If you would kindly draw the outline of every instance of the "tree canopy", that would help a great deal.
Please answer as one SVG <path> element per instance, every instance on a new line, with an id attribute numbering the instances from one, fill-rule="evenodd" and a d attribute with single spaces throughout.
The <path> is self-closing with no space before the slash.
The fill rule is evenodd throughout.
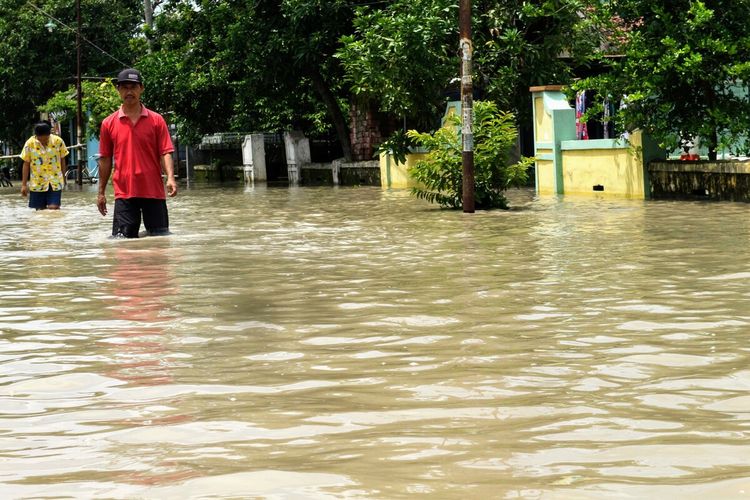
<path id="1" fill-rule="evenodd" d="M 345 81 L 353 95 L 361 99 L 377 102 L 380 110 L 411 119 L 424 125 L 434 119 L 452 78 L 456 76 L 458 65 L 454 49 L 457 45 L 457 22 L 458 10 L 453 0 L 398 0 L 383 8 L 364 7 L 358 10 L 354 20 L 353 33 L 342 37 L 341 46 L 335 56 L 343 62 Z"/>
<path id="2" fill-rule="evenodd" d="M 346 151 L 349 104 L 364 101 L 378 111 L 426 130 L 436 123 L 447 97 L 458 92 L 458 6 L 454 0 L 165 0 L 153 14 L 153 25 L 144 27 L 144 0 L 81 0 L 83 45 L 83 74 L 85 78 L 113 77 L 124 64 L 140 67 L 146 80 L 145 102 L 169 117 L 187 140 L 218 131 L 248 132 L 298 128 L 310 135 L 335 133 Z M 623 57 L 607 60 L 608 73 L 580 82 L 605 94 L 628 95 L 628 106 L 621 114 L 622 120 L 645 129 L 667 144 L 680 133 L 700 135 L 715 148 L 721 141 L 734 144 L 750 123 L 747 92 L 736 92 L 750 77 L 750 37 L 742 23 L 750 12 L 750 3 L 725 0 L 616 0 L 601 2 L 594 0 L 475 0 L 473 10 L 474 74 L 475 97 L 492 101 L 522 121 L 529 121 L 529 86 L 573 83 L 574 68 L 594 63 L 604 49 Z M 68 95 L 75 76 L 75 0 L 0 0 L 0 100 L 0 139 L 20 146 L 41 107 L 58 91 Z M 56 25 L 49 33 L 46 27 L 53 18 Z"/>
<path id="3" fill-rule="evenodd" d="M 333 127 L 343 144 L 349 141 L 345 115 L 347 90 L 343 87 L 340 63 L 333 57 L 339 38 L 350 31 L 356 0 L 270 0 L 217 2 L 204 0 L 195 2 L 171 2 L 155 20 L 154 51 L 143 59 L 142 66 L 154 77 L 150 91 L 163 107 L 175 111 L 184 126 L 198 134 L 219 130 L 249 131 L 300 128 L 309 133 L 320 133 Z"/>
<path id="4" fill-rule="evenodd" d="M 75 0 L 0 0 L 0 53 L 3 59 L 0 68 L 0 139 L 10 144 L 17 151 L 31 132 L 33 124 L 38 120 L 38 108 L 43 105 L 57 92 L 66 89 L 75 83 L 76 69 L 76 29 Z M 115 3 L 98 0 L 81 0 L 82 22 L 81 32 L 86 41 L 82 42 L 82 74 L 84 78 L 115 74 L 123 62 L 132 62 L 140 55 L 131 50 L 131 42 L 138 32 L 141 17 L 139 0 L 119 0 Z"/>
<path id="5" fill-rule="evenodd" d="M 446 96 L 458 94 L 458 7 L 455 0 L 396 0 L 383 7 L 368 7 L 358 10 L 352 34 L 342 38 L 343 45 L 337 55 L 344 63 L 345 77 L 353 94 L 376 100 L 380 109 L 415 119 L 417 124 L 424 124 L 440 110 Z M 474 47 L 475 73 L 474 87 L 481 97 L 494 100 L 503 109 L 525 118 L 530 114 L 528 91 L 530 86 L 554 83 L 560 84 L 569 83 L 572 77 L 572 60 L 581 65 L 592 59 L 599 44 L 599 35 L 588 18 L 579 15 L 586 2 L 581 0 L 551 0 L 540 2 L 505 0 L 481 0 L 474 2 L 472 35 Z"/>
<path id="6" fill-rule="evenodd" d="M 668 149 L 677 148 L 681 137 L 700 136 L 703 144 L 709 148 L 710 156 L 715 159 L 717 148 L 746 149 L 743 138 L 750 127 L 750 97 L 747 92 L 747 84 L 750 80 L 750 35 L 745 22 L 750 15 L 750 3 L 725 0 L 659 0 L 653 1 L 631 0 L 614 0 L 602 6 L 596 14 L 608 27 L 618 45 L 612 48 L 623 56 L 611 62 L 611 71 L 578 83 L 576 87 L 596 89 L 600 97 L 610 95 L 618 98 L 624 95 L 624 105 L 619 114 L 620 125 L 625 128 L 643 128 Z"/>
<path id="7" fill-rule="evenodd" d="M 572 83 L 576 68 L 584 68 L 597 58 L 602 41 L 602 34 L 598 27 L 598 19 L 581 15 L 590 9 L 591 2 L 587 0 L 549 0 L 534 2 L 522 0 L 479 0 L 476 5 L 475 44 L 477 84 L 484 92 L 484 98 L 495 101 L 501 109 L 514 112 L 520 119 L 529 120 L 531 112 L 529 88 L 533 86 Z"/>
<path id="8" fill-rule="evenodd" d="M 87 118 L 85 126 L 90 135 L 98 137 L 102 121 L 119 107 L 121 98 L 110 80 L 103 81 L 82 81 L 82 108 L 87 111 Z M 76 92 L 75 86 L 71 86 L 67 90 L 58 92 L 43 105 L 37 108 L 41 111 L 49 113 L 57 113 L 57 119 L 62 122 L 75 116 L 77 102 L 75 98 Z"/>

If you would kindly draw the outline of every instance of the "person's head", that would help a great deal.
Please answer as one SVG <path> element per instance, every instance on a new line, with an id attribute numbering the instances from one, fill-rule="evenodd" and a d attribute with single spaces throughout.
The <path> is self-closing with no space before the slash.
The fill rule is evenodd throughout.
<path id="1" fill-rule="evenodd" d="M 42 144 L 47 145 L 51 132 L 51 125 L 47 122 L 40 122 L 34 125 L 34 135 Z"/>
<path id="2" fill-rule="evenodd" d="M 141 73 L 137 69 L 131 68 L 126 68 L 120 72 L 114 82 L 123 103 L 132 105 L 140 102 L 140 97 L 144 89 Z"/>

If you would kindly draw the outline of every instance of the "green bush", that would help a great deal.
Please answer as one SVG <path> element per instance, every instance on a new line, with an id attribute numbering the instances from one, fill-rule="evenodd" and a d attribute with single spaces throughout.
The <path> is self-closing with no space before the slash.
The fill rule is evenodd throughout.
<path id="1" fill-rule="evenodd" d="M 493 102 L 477 101 L 474 105 L 474 121 L 473 125 L 474 143 L 475 208 L 479 209 L 508 208 L 507 201 L 503 193 L 507 188 L 524 186 L 528 180 L 528 170 L 535 159 L 523 157 L 517 164 L 508 165 L 508 156 L 516 141 L 517 131 L 512 113 L 500 111 Z M 421 187 L 412 188 L 412 193 L 417 197 L 447 208 L 462 208 L 462 154 L 460 126 L 460 118 L 454 115 L 445 126 L 433 133 L 419 133 L 413 130 L 407 133 L 415 143 L 428 151 L 427 158 L 416 163 L 409 171 L 410 175 L 420 183 Z"/>
<path id="2" fill-rule="evenodd" d="M 381 142 L 375 152 L 374 157 L 377 158 L 383 153 L 392 155 L 397 163 L 406 164 L 406 157 L 410 150 L 414 145 L 414 141 L 408 134 L 408 133 L 401 130 L 397 130 L 387 139 Z"/>

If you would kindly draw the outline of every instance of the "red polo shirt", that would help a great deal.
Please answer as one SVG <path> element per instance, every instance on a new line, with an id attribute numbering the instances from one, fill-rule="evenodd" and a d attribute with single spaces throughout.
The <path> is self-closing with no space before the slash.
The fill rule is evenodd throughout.
<path id="1" fill-rule="evenodd" d="M 115 198 L 145 198 L 166 199 L 160 160 L 163 155 L 174 151 L 171 139 L 165 121 L 161 115 L 142 106 L 140 118 L 134 123 L 123 113 L 122 108 L 107 117 L 101 124 L 99 152 L 102 157 L 114 157 L 114 167 L 113 182 Z"/>

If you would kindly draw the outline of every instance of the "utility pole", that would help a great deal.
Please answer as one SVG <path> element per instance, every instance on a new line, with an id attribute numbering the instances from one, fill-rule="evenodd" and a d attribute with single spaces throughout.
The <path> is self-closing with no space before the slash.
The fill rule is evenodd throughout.
<path id="1" fill-rule="evenodd" d="M 77 62 L 76 63 L 76 94 L 77 98 L 76 117 L 76 133 L 77 145 L 79 146 L 78 153 L 78 166 L 76 178 L 76 183 L 82 186 L 82 175 L 84 164 L 87 160 L 86 155 L 86 149 L 82 142 L 83 141 L 82 132 L 82 96 L 81 73 L 81 19 L 80 0 L 76 0 L 76 14 L 77 18 L 76 41 Z"/>
<path id="2" fill-rule="evenodd" d="M 463 169 L 462 184 L 462 204 L 464 213 L 475 213 L 475 194 L 473 128 L 473 96 L 472 73 L 472 55 L 473 49 L 471 37 L 471 0 L 460 0 L 459 12 L 461 70 L 461 98 L 462 120 L 462 165 Z"/>

